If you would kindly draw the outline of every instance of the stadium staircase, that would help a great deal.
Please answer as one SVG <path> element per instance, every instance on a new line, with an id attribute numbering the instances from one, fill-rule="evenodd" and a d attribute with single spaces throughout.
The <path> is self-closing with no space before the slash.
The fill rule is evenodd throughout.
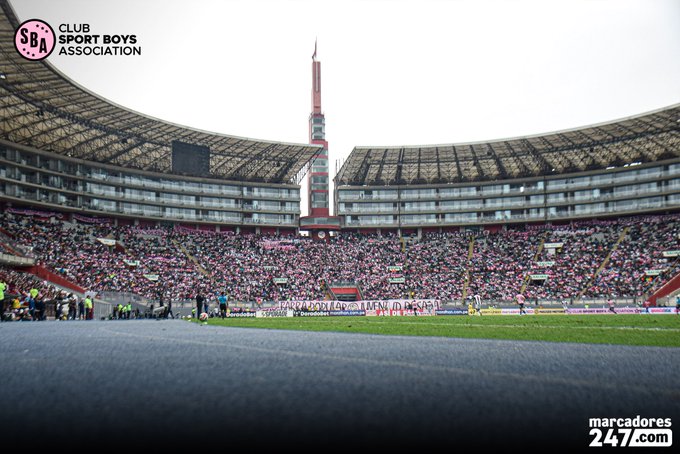
<path id="1" fill-rule="evenodd" d="M 11 234 L 3 229 L 0 229 L 0 263 L 13 267 L 19 271 L 30 274 L 44 281 L 47 281 L 64 290 L 75 292 L 81 294 L 85 293 L 86 289 L 74 283 L 60 275 L 49 270 L 41 265 L 37 265 L 35 258 L 29 256 L 31 251 L 26 250 L 24 246 L 17 244 Z"/>
<path id="2" fill-rule="evenodd" d="M 540 256 L 543 251 L 545 242 L 547 236 L 546 232 L 541 239 L 538 249 L 533 258 L 532 263 L 536 263 L 540 257 Z M 520 294 L 524 294 L 527 286 L 530 280 L 531 270 L 525 275 L 523 283 L 520 290 Z"/>
<path id="3" fill-rule="evenodd" d="M 116 242 L 113 248 L 116 252 L 123 253 L 128 255 L 132 255 L 134 254 L 130 254 L 124 244 L 121 243 L 121 241 L 115 239 L 114 235 L 109 235 L 104 238 L 116 240 Z"/>
<path id="4" fill-rule="evenodd" d="M 467 258 L 465 277 L 462 293 L 462 299 L 463 303 L 466 300 L 468 288 L 470 280 L 470 266 L 472 258 L 474 253 L 475 237 L 471 235 L 470 239 Z"/>
<path id="5" fill-rule="evenodd" d="M 621 234 L 604 259 L 600 265 L 596 270 L 588 281 L 586 285 L 581 289 L 575 301 L 580 301 L 585 293 L 595 282 L 598 276 L 604 269 L 607 265 L 610 259 L 612 254 L 617 250 L 619 246 L 627 236 L 630 227 L 625 227 Z"/>
<path id="6" fill-rule="evenodd" d="M 194 263 L 200 273 L 207 277 L 210 277 L 210 275 L 206 269 L 202 266 L 194 256 L 189 253 L 185 247 L 176 240 L 173 239 L 172 242 L 177 248 L 181 250 L 190 261 Z"/>
<path id="7" fill-rule="evenodd" d="M 26 267 L 35 265 L 35 259 L 30 256 L 30 252 L 20 245 L 15 242 L 12 235 L 3 229 L 0 229 L 0 264 L 16 267 Z"/>
<path id="8" fill-rule="evenodd" d="M 663 286 L 657 290 L 650 296 L 645 300 L 650 301 L 651 305 L 657 305 L 657 301 L 661 298 L 668 297 L 680 290 L 680 271 L 670 280 Z"/>
<path id="9" fill-rule="evenodd" d="M 3 251 L 10 254 L 20 257 L 28 257 L 27 253 L 24 247 L 16 243 L 14 236 L 5 230 L 0 228 L 0 245 Z"/>
<path id="10" fill-rule="evenodd" d="M 668 268 L 667 272 L 669 275 L 673 273 L 673 277 L 665 284 L 649 295 L 649 296 L 644 299 L 654 305 L 658 305 L 658 300 L 661 298 L 673 298 L 680 290 L 680 258 L 676 258 L 672 265 Z M 662 275 L 658 275 L 656 279 L 660 279 Z M 654 280 L 650 285 L 653 286 L 655 282 Z"/>
<path id="11" fill-rule="evenodd" d="M 353 301 L 359 301 L 363 300 L 363 295 L 361 289 L 357 284 L 349 282 L 328 283 L 327 288 L 328 292 L 333 300 L 350 302 Z"/>
<path id="12" fill-rule="evenodd" d="M 41 265 L 35 265 L 21 271 L 25 271 L 36 276 L 41 279 L 57 285 L 63 288 L 82 294 L 86 293 L 86 289 L 74 283 L 60 275 L 47 269 Z"/>
<path id="13" fill-rule="evenodd" d="M 323 292 L 323 299 L 327 301 L 328 300 L 333 300 L 333 296 L 330 288 L 326 280 L 322 278 L 320 285 L 321 289 Z"/>

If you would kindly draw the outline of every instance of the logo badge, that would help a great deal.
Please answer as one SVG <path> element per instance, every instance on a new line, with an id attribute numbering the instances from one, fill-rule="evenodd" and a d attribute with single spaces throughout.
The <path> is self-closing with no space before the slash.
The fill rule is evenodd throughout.
<path id="1" fill-rule="evenodd" d="M 55 32 L 49 24 L 39 19 L 31 19 L 22 23 L 15 32 L 14 44 L 17 51 L 22 57 L 32 61 L 39 61 L 43 60 L 49 56 L 55 48 L 56 40 Z"/>

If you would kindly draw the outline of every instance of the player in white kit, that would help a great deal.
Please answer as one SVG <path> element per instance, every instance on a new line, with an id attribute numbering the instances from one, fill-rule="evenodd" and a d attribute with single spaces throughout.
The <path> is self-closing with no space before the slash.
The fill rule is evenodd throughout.
<path id="1" fill-rule="evenodd" d="M 475 301 L 474 305 L 475 309 L 475 314 L 479 316 L 481 316 L 482 315 L 481 310 L 481 305 L 482 305 L 481 301 L 482 301 L 480 296 L 479 294 L 475 294 L 474 297 L 474 301 Z"/>

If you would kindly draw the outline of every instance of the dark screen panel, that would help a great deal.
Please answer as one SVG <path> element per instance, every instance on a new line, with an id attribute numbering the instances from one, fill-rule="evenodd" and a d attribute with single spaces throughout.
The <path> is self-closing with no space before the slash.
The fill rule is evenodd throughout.
<path id="1" fill-rule="evenodd" d="M 208 176 L 210 173 L 210 147 L 191 144 L 175 140 L 172 143 L 172 169 L 173 173 L 179 173 L 197 176 Z"/>

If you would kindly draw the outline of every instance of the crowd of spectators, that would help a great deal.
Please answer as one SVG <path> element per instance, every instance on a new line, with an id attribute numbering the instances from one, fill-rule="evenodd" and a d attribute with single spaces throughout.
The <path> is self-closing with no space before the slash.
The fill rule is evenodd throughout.
<path id="1" fill-rule="evenodd" d="M 495 233 L 478 237 L 475 242 L 474 252 L 470 264 L 470 294 L 478 294 L 485 299 L 502 300 L 512 300 L 520 291 L 526 274 L 531 266 L 532 260 L 537 251 L 539 242 L 530 232 L 522 231 L 509 231 Z"/>
<path id="2" fill-rule="evenodd" d="M 649 218 L 644 222 L 630 224 L 625 236 L 611 256 L 605 267 L 598 275 L 595 281 L 585 292 L 586 296 L 601 297 L 618 297 L 632 294 L 639 295 L 649 288 L 652 281 L 651 289 L 657 288 L 671 277 L 670 273 L 674 268 L 675 257 L 665 257 L 663 253 L 676 249 L 680 235 L 680 224 L 661 217 Z"/>
<path id="3" fill-rule="evenodd" d="M 3 288 L 0 309 L 0 316 L 3 321 L 12 319 L 21 320 L 44 320 L 47 314 L 47 305 L 53 303 L 57 298 L 62 296 L 62 292 L 54 286 L 30 274 L 17 271 L 5 266 L 0 266 L 0 284 Z"/>
<path id="4" fill-rule="evenodd" d="M 531 263 L 532 268 L 530 274 L 542 274 L 547 275 L 547 279 L 536 282 L 529 278 L 526 294 L 528 298 L 570 299 L 576 297 L 589 282 L 619 237 L 620 229 L 617 225 L 593 225 L 549 232 L 544 236 L 544 244 L 562 244 L 561 248 L 543 248 L 536 260 Z"/>
<path id="5" fill-rule="evenodd" d="M 420 238 L 406 240 L 393 235 L 343 233 L 326 241 L 313 241 L 307 237 L 280 237 L 273 235 L 242 235 L 167 227 L 150 229 L 44 220 L 5 213 L 0 218 L 0 227 L 15 242 L 29 248 L 41 265 L 88 290 L 134 293 L 155 301 L 160 299 L 177 301 L 193 299 L 198 292 L 211 295 L 225 290 L 233 301 L 252 302 L 256 301 L 313 300 L 327 297 L 327 285 L 343 282 L 354 283 L 361 289 L 364 299 L 388 299 L 409 297 L 461 300 L 468 275 L 468 295 L 479 294 L 484 300 L 508 300 L 523 291 L 527 298 L 570 299 L 584 291 L 586 296 L 637 297 L 671 277 L 666 273 L 648 275 L 648 270 L 662 270 L 672 265 L 676 258 L 663 257 L 663 251 L 677 250 L 680 227 L 677 216 L 634 218 L 612 222 L 584 222 L 542 230 L 507 228 L 494 233 L 478 232 L 469 236 L 459 233 L 426 233 Z M 626 227 L 628 231 L 597 278 L 593 277 L 622 235 Z M 561 243 L 560 247 L 542 247 L 550 243 Z M 532 275 L 540 275 L 546 279 L 531 279 Z"/>

